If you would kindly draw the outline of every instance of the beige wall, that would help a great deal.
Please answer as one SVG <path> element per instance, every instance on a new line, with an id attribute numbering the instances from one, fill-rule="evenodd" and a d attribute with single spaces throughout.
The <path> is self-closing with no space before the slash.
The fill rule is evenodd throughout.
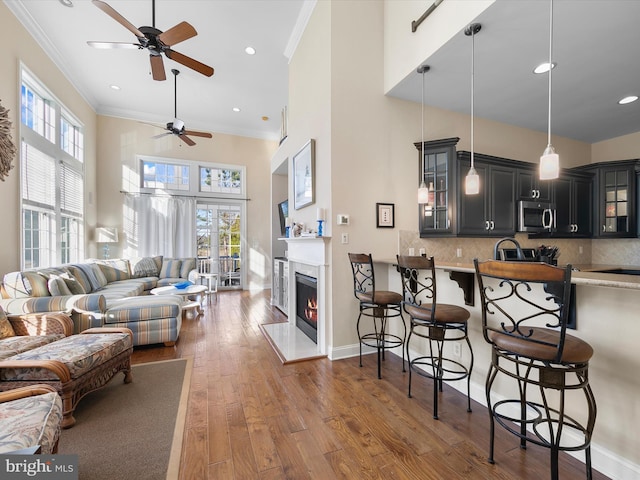
<path id="1" fill-rule="evenodd" d="M 114 117 L 98 116 L 98 216 L 101 225 L 118 227 L 123 232 L 123 218 L 124 196 L 121 191 L 136 191 L 138 184 L 138 167 L 135 155 L 148 155 L 167 158 L 220 163 L 245 166 L 247 178 L 247 229 L 245 265 L 249 265 L 246 288 L 267 288 L 271 282 L 271 202 L 266 200 L 271 196 L 271 182 L 270 161 L 277 146 L 277 142 L 215 133 L 212 139 L 196 139 L 196 146 L 187 146 L 172 134 L 158 139 L 150 138 L 163 130 L 135 121 Z M 119 256 L 121 243 L 113 251 L 112 256 Z"/>
<path id="2" fill-rule="evenodd" d="M 640 132 L 634 133 L 608 140 L 599 142 L 592 145 L 591 158 L 592 163 L 604 161 L 631 159 L 635 159 L 640 158 Z"/>
<path id="3" fill-rule="evenodd" d="M 13 128 L 13 140 L 17 148 L 19 141 L 20 88 L 19 83 L 21 62 L 54 94 L 57 99 L 77 117 L 84 127 L 85 153 L 85 203 L 86 221 L 88 225 L 95 225 L 95 200 L 92 205 L 86 202 L 90 195 L 95 198 L 96 116 L 89 104 L 83 99 L 28 33 L 3 2 L 0 2 L 0 38 L 2 42 L 2 55 L 0 59 L 0 100 L 5 108 L 10 110 L 9 115 Z M 17 157 L 13 163 L 14 167 L 4 182 L 0 182 L 0 223 L 3 227 L 3 232 L 0 251 L 0 274 L 20 269 L 21 234 L 20 210 L 19 161 Z"/>

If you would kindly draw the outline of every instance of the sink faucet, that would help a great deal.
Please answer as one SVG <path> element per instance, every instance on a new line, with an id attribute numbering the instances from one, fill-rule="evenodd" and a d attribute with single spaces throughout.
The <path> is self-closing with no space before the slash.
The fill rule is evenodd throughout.
<path id="1" fill-rule="evenodd" d="M 501 239 L 495 244 L 494 249 L 494 260 L 501 260 L 499 253 L 499 247 L 502 243 L 509 242 L 514 244 L 516 248 L 517 256 L 517 261 L 523 261 L 525 260 L 523 252 L 521 246 L 515 238 L 506 237 Z"/>

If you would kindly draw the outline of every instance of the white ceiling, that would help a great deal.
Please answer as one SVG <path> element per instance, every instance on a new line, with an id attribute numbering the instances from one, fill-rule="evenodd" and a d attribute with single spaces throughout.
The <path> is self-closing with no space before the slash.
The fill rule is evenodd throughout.
<path id="1" fill-rule="evenodd" d="M 313 0 L 156 0 L 156 27 L 164 31 L 185 20 L 196 28 L 198 35 L 175 46 L 175 50 L 213 67 L 216 73 L 208 78 L 164 57 L 167 81 L 152 81 L 147 50 L 101 50 L 88 47 L 87 40 L 133 42 L 134 35 L 87 0 L 73 0 L 73 8 L 64 7 L 58 0 L 4 0 L 98 113 L 163 124 L 173 120 L 174 109 L 172 68 L 178 68 L 178 115 L 189 129 L 273 139 L 279 139 L 281 110 L 287 104 L 288 60 L 312 10 Z M 615 102 L 627 94 L 640 95 L 640 27 L 640 0 L 554 0 L 554 60 L 559 65 L 553 72 L 552 134 L 592 143 L 640 130 L 640 101 L 621 107 Z M 548 76 L 531 74 L 533 67 L 548 59 L 549 0 L 498 0 L 477 18 L 483 29 L 475 37 L 475 116 L 546 132 Z M 468 114 L 470 110 L 471 39 L 461 31 L 425 62 L 432 67 L 425 77 L 425 102 L 430 105 Z M 105 0 L 136 27 L 152 24 L 152 0 Z M 388 94 L 420 103 L 422 77 L 413 70 Z M 244 48 L 250 45 L 258 50 L 255 56 L 245 55 Z M 429 21 L 437 21 L 438 9 L 420 28 L 429 28 Z M 109 89 L 110 84 L 120 85 L 121 91 Z M 238 114 L 231 110 L 236 106 L 242 109 Z"/>
<path id="2" fill-rule="evenodd" d="M 620 98 L 633 94 L 640 96 L 640 0 L 554 0 L 553 59 L 558 65 L 552 72 L 552 134 L 592 143 L 626 134 L 640 131 L 640 100 L 622 107 L 616 103 Z M 498 0 L 475 20 L 483 26 L 475 38 L 475 85 L 474 106 L 475 116 L 546 132 L 548 113 L 548 75 L 533 75 L 532 68 L 549 59 L 549 0 Z M 468 114 L 470 110 L 472 40 L 461 31 L 425 62 L 432 68 L 425 76 L 425 104 Z M 401 98 L 421 102 L 422 76 L 413 71 L 388 94 Z M 428 20 L 436 21 L 437 9 Z M 426 21 L 419 28 L 429 28 Z"/>
<path id="3" fill-rule="evenodd" d="M 176 67 L 180 72 L 177 79 L 177 113 L 188 129 L 240 135 L 259 138 L 279 139 L 282 109 L 288 102 L 288 59 L 285 52 L 293 48 L 310 12 L 309 3 L 301 0 L 156 0 L 154 25 L 163 32 L 184 20 L 197 30 L 198 35 L 176 45 L 173 49 L 214 68 L 213 77 L 206 77 L 163 56 L 167 81 L 154 81 L 150 74 L 148 50 L 96 49 L 87 45 L 87 41 L 137 42 L 134 35 L 87 0 L 72 0 L 73 8 L 65 7 L 57 0 L 4 0 L 7 4 L 85 98 L 99 114 L 129 118 L 163 125 L 174 118 L 174 77 L 170 70 Z M 152 0 L 105 0 L 108 4 L 136 27 L 152 26 Z M 243 50 L 252 45 L 258 53 L 250 57 Z M 122 89 L 116 92 L 109 87 L 114 83 Z M 232 107 L 240 107 L 240 113 L 233 112 Z"/>

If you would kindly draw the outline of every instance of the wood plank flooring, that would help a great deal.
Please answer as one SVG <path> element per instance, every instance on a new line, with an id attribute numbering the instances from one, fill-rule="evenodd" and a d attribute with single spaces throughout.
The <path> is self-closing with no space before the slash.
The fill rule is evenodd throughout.
<path id="1" fill-rule="evenodd" d="M 402 373 L 401 359 L 389 354 L 383 366 L 383 380 L 377 380 L 375 354 L 365 357 L 363 368 L 359 368 L 357 358 L 335 361 L 322 359 L 282 365 L 259 328 L 259 324 L 285 320 L 282 314 L 269 304 L 269 292 L 219 292 L 198 318 L 184 321 L 176 347 L 152 346 L 136 347 L 131 360 L 137 363 L 193 356 L 194 363 L 180 471 L 180 480 L 364 479 L 434 480 L 464 479 L 537 480 L 549 478 L 549 451 L 533 445 L 522 451 L 516 439 L 501 428 L 496 429 L 496 465 L 490 465 L 486 460 L 488 449 L 488 415 L 485 408 L 474 402 L 472 413 L 466 413 L 466 397 L 445 385 L 439 406 L 440 420 L 432 419 L 431 382 L 415 374 L 411 400 L 407 396 L 408 373 Z M 584 465 L 571 457 L 562 455 L 560 477 L 564 480 L 586 479 Z M 594 480 L 608 478 L 594 471 Z"/>

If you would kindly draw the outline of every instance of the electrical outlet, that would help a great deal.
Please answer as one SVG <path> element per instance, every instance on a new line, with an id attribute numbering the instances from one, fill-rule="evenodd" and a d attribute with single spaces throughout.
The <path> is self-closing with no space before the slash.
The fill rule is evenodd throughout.
<path id="1" fill-rule="evenodd" d="M 349 242 L 349 234 L 347 233 L 342 233 L 341 236 L 341 243 L 344 244 L 348 244 Z"/>
<path id="2" fill-rule="evenodd" d="M 461 357 L 461 347 L 460 343 L 457 342 L 453 344 L 453 354 L 457 357 Z"/>
<path id="3" fill-rule="evenodd" d="M 414 256 L 415 254 L 415 250 L 414 248 L 410 248 L 408 250 L 409 252 L 409 256 Z"/>
<path id="4" fill-rule="evenodd" d="M 456 257 L 460 258 L 461 256 L 462 258 L 462 248 L 458 247 L 456 250 Z"/>
<path id="5" fill-rule="evenodd" d="M 579 254 L 583 254 L 583 247 L 581 246 L 579 246 Z"/>

